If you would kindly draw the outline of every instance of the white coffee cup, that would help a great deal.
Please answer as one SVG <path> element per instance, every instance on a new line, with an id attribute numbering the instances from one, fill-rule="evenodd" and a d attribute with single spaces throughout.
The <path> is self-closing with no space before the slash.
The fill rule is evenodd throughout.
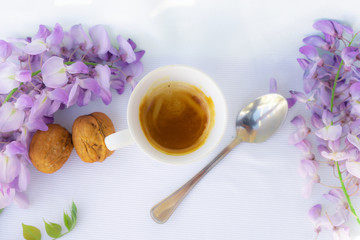
<path id="1" fill-rule="evenodd" d="M 105 144 L 109 150 L 114 150 L 135 143 L 146 153 L 153 158 L 162 162 L 172 164 L 180 164 L 189 163 L 200 159 L 210 153 L 219 143 L 226 129 L 227 117 L 227 108 L 225 99 L 220 89 L 214 81 L 205 73 L 192 67 L 181 65 L 168 65 L 156 69 L 149 73 L 137 84 L 130 97 L 127 108 L 127 117 L 128 129 L 120 131 L 110 135 L 105 138 Z M 214 104 L 215 116 L 215 122 L 207 138 L 202 146 L 196 150 L 187 154 L 181 155 L 170 155 L 156 149 L 148 140 L 143 132 L 139 118 L 139 108 L 142 100 L 149 89 L 168 81 L 184 82 L 199 88 L 207 97 L 211 97 Z"/>

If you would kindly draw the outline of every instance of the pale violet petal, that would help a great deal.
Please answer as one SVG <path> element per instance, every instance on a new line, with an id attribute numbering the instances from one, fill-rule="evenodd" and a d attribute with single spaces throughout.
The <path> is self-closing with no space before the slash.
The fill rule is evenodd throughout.
<path id="1" fill-rule="evenodd" d="M 82 105 L 84 106 L 88 104 L 91 100 L 91 95 L 92 95 L 91 91 L 87 90 L 88 91 L 85 91 L 82 101 Z"/>
<path id="2" fill-rule="evenodd" d="M 39 39 L 41 38 L 37 39 L 36 39 L 26 45 L 22 47 L 22 50 L 26 53 L 30 55 L 37 55 L 42 53 L 46 51 L 47 50 L 47 46 L 43 39 Z"/>
<path id="3" fill-rule="evenodd" d="M 319 115 L 317 113 L 313 113 L 311 117 L 311 121 L 313 126 L 317 129 L 320 129 L 324 127 L 325 126 Z"/>
<path id="4" fill-rule="evenodd" d="M 32 38 L 35 39 L 41 39 L 45 40 L 50 34 L 50 30 L 44 25 L 40 24 L 42 25 L 39 25 L 39 27 L 38 31 L 34 37 Z"/>
<path id="5" fill-rule="evenodd" d="M 340 138 L 342 132 L 342 128 L 341 125 L 333 125 L 331 126 L 325 126 L 325 127 L 320 129 L 315 132 L 316 136 L 324 140 L 329 140 L 334 141 Z"/>
<path id="6" fill-rule="evenodd" d="M 7 144 L 4 152 L 7 156 L 11 156 L 19 154 L 27 154 L 27 148 L 21 143 L 17 141 L 12 141 L 11 143 Z"/>
<path id="7" fill-rule="evenodd" d="M 340 150 L 341 142 L 341 138 L 338 139 L 334 141 L 328 141 L 328 145 L 329 149 L 333 152 L 338 152 Z"/>
<path id="8" fill-rule="evenodd" d="M 346 161 L 346 167 L 349 173 L 358 178 L 360 178 L 360 162 L 356 161 Z"/>
<path id="9" fill-rule="evenodd" d="M 39 95 L 38 95 L 36 99 L 30 112 L 29 119 L 30 121 L 36 119 L 41 118 L 45 115 L 47 110 L 50 105 L 50 101 L 51 101 L 48 96 L 48 92 L 44 91 Z"/>
<path id="10" fill-rule="evenodd" d="M 102 65 L 98 64 L 95 68 L 97 74 L 95 77 L 95 78 L 100 86 L 101 88 L 100 94 L 99 94 L 105 104 L 107 105 L 112 101 L 112 97 L 110 89 L 110 78 L 111 72 L 108 66 L 106 65 Z"/>
<path id="11" fill-rule="evenodd" d="M 112 95 L 110 91 L 108 90 L 101 89 L 103 90 L 100 92 L 100 96 L 102 99 L 104 104 L 107 105 L 111 103 L 112 99 Z"/>
<path id="12" fill-rule="evenodd" d="M 319 59 L 319 55 L 316 47 L 315 47 L 311 45 L 304 45 L 306 46 L 302 46 L 299 50 L 299 52 L 303 54 L 311 60 L 316 61 L 320 60 Z"/>
<path id="13" fill-rule="evenodd" d="M 74 25 L 70 30 L 70 34 L 73 40 L 73 43 L 79 45 L 81 50 L 90 50 L 93 45 L 91 40 L 85 32 L 82 27 L 81 24 L 77 24 L 79 25 Z"/>
<path id="14" fill-rule="evenodd" d="M 27 82 L 31 81 L 32 77 L 32 74 L 30 70 L 21 70 L 17 72 L 16 73 L 15 77 L 17 81 L 22 82 Z"/>
<path id="15" fill-rule="evenodd" d="M 320 218 L 321 217 L 322 207 L 320 204 L 316 204 L 318 205 L 314 205 L 310 210 L 309 209 L 308 216 L 310 220 L 313 224 L 315 227 L 319 227 L 317 225 Z"/>
<path id="16" fill-rule="evenodd" d="M 55 89 L 48 94 L 50 99 L 60 101 L 62 103 L 66 104 L 68 100 L 69 96 L 69 93 L 65 90 L 61 88 L 57 88 Z"/>
<path id="17" fill-rule="evenodd" d="M 360 150 L 360 139 L 356 136 L 352 134 L 348 134 L 347 136 L 347 140 L 354 146 L 359 150 Z"/>
<path id="18" fill-rule="evenodd" d="M 137 84 L 136 80 L 131 76 L 128 76 L 126 79 L 127 83 L 128 83 L 132 86 L 132 90 L 134 90 Z"/>
<path id="19" fill-rule="evenodd" d="M 331 20 L 323 19 L 316 21 L 313 25 L 314 28 L 327 34 L 332 36 L 335 35 L 336 32 L 335 31 L 334 26 Z"/>
<path id="20" fill-rule="evenodd" d="M 39 130 L 43 131 L 47 131 L 48 129 L 48 127 L 44 121 L 40 118 L 35 118 L 37 119 L 32 119 L 27 122 L 27 126 L 28 130 L 33 131 Z M 26 131 L 22 132 L 22 136 L 26 142 L 28 135 Z"/>
<path id="21" fill-rule="evenodd" d="M 84 89 L 80 88 L 79 89 L 79 93 L 77 99 L 77 105 L 81 107 L 84 106 L 83 99 L 84 99 L 85 91 Z"/>
<path id="22" fill-rule="evenodd" d="M 306 159 L 304 159 L 300 161 L 299 170 L 299 175 L 305 178 L 309 176 L 313 176 L 317 175 L 318 170 L 319 166 L 319 164 L 317 161 Z"/>
<path id="23" fill-rule="evenodd" d="M 3 62 L 5 62 L 8 57 L 12 54 L 12 45 L 9 43 L 3 40 L 0 40 L 0 63 Z"/>
<path id="24" fill-rule="evenodd" d="M 47 37 L 46 42 L 51 45 L 53 46 L 57 46 L 60 45 L 63 39 L 64 35 L 62 26 L 59 24 L 57 22 L 54 28 L 52 33 Z"/>
<path id="25" fill-rule="evenodd" d="M 131 44 L 119 35 L 117 38 L 117 41 L 119 45 L 119 53 L 122 58 L 124 58 L 125 62 L 130 63 L 134 62 L 136 60 L 136 56 L 132 47 Z"/>
<path id="26" fill-rule="evenodd" d="M 66 66 L 66 70 L 71 74 L 76 74 L 80 73 L 87 74 L 89 71 L 88 65 L 87 67 L 83 62 L 79 61 L 77 62 L 76 62 L 68 66 Z"/>
<path id="27" fill-rule="evenodd" d="M 336 226 L 340 226 L 344 224 L 348 219 L 348 214 L 346 214 L 350 212 L 344 208 L 338 208 L 336 212 L 332 215 L 328 216 L 333 227 Z M 342 238 L 341 240 L 343 240 Z"/>
<path id="28" fill-rule="evenodd" d="M 16 73 L 18 70 L 17 66 L 13 63 L 9 62 L 3 62 L 5 63 L 0 63 L 0 94 L 7 94 L 12 90 L 20 85 L 20 82 L 16 81 Z"/>
<path id="29" fill-rule="evenodd" d="M 325 125 L 330 126 L 332 122 L 333 116 L 333 114 L 328 110 L 324 110 L 322 116 L 322 120 Z"/>
<path id="30" fill-rule="evenodd" d="M 304 117 L 300 115 L 298 115 L 294 117 L 291 121 L 291 123 L 295 125 L 295 126 L 299 128 L 302 127 L 306 127 L 306 122 Z"/>
<path id="31" fill-rule="evenodd" d="M 143 65 L 139 60 L 128 65 L 123 68 L 123 72 L 124 72 L 126 76 L 131 76 L 135 78 L 139 77 L 142 74 L 143 70 Z"/>
<path id="32" fill-rule="evenodd" d="M 24 111 L 15 108 L 14 104 L 9 102 L 5 102 L 0 108 L 0 132 L 11 132 L 16 130 L 20 128 L 22 125 L 24 121 L 25 115 Z"/>
<path id="33" fill-rule="evenodd" d="M 99 95 L 101 91 L 101 89 L 98 83 L 95 79 L 91 78 L 87 78 L 83 79 L 78 79 L 79 85 L 81 88 L 90 90 L 96 94 Z"/>
<path id="34" fill-rule="evenodd" d="M 321 154 L 324 158 L 331 160 L 338 161 L 346 160 L 348 157 L 347 153 L 345 152 L 330 152 L 322 151 Z"/>
<path id="35" fill-rule="evenodd" d="M 15 156 L 8 156 L 2 153 L 0 153 L 0 183 L 10 183 L 18 176 L 20 169 L 20 163 L 19 159 Z"/>
<path id="36" fill-rule="evenodd" d="M 111 82 L 110 86 L 118 92 L 118 94 L 122 94 L 124 92 L 125 88 L 125 84 L 123 80 L 119 79 L 112 79 Z"/>
<path id="37" fill-rule="evenodd" d="M 360 133 L 360 119 L 358 119 L 350 123 L 349 127 L 351 131 L 351 133 L 355 135 L 359 135 Z"/>
<path id="38" fill-rule="evenodd" d="M 303 41 L 305 44 L 310 45 L 321 48 L 327 50 L 331 47 L 329 45 L 322 37 L 318 36 L 310 36 L 305 38 L 304 37 Z"/>
<path id="39" fill-rule="evenodd" d="M 111 73 L 110 69 L 107 65 L 103 65 L 99 64 L 95 67 L 96 74 L 95 78 L 98 82 L 101 87 L 106 90 L 109 90 L 110 88 L 110 79 Z"/>
<path id="40" fill-rule="evenodd" d="M 356 82 L 352 84 L 351 83 L 351 87 L 350 85 L 349 91 L 353 100 L 359 100 L 360 98 L 360 82 Z"/>
<path id="41" fill-rule="evenodd" d="M 289 140 L 288 141 L 290 145 L 295 145 L 299 143 L 305 139 L 309 134 L 311 130 L 309 128 L 305 127 L 301 127 L 298 129 L 293 133 L 289 136 Z"/>
<path id="42" fill-rule="evenodd" d="M 311 151 L 312 145 L 310 141 L 306 139 L 303 139 L 303 140 L 296 144 L 294 145 L 303 152 L 306 153 L 310 153 L 311 155 Z"/>
<path id="43" fill-rule="evenodd" d="M 52 100 L 50 107 L 48 109 L 47 114 L 48 116 L 52 116 L 55 112 L 57 112 L 60 107 L 61 103 L 62 102 L 54 100 L 53 102 Z"/>
<path id="44" fill-rule="evenodd" d="M 47 87 L 56 88 L 64 86 L 67 83 L 68 79 L 66 73 L 66 69 L 62 58 L 56 56 L 52 56 L 54 57 L 49 58 L 43 65 L 41 69 L 44 83 Z"/>
<path id="45" fill-rule="evenodd" d="M 109 37 L 105 28 L 101 25 L 97 25 L 90 28 L 89 31 L 90 36 L 93 41 L 93 44 L 96 49 L 96 53 L 100 54 L 104 54 L 108 52 L 110 49 L 111 45 Z"/>
<path id="46" fill-rule="evenodd" d="M 20 128 L 21 133 L 18 139 L 22 143 L 28 148 L 30 144 L 32 135 L 26 125 L 28 124 L 24 124 L 21 128 L 21 130 Z M 25 159 L 28 160 L 29 162 L 29 159 Z"/>
<path id="47" fill-rule="evenodd" d="M 344 195 L 341 189 L 331 189 L 329 192 L 323 195 L 324 198 L 334 203 L 341 203 L 343 198 L 344 198 Z"/>
<path id="48" fill-rule="evenodd" d="M 70 91 L 68 100 L 67 105 L 67 107 L 69 107 L 77 103 L 78 98 L 80 90 L 78 83 L 76 82 L 72 87 Z"/>
<path id="49" fill-rule="evenodd" d="M 351 108 L 352 106 L 351 110 L 351 114 L 358 115 L 360 115 L 360 103 L 359 105 L 358 101 L 351 101 Z"/>
<path id="50" fill-rule="evenodd" d="M 23 161 L 20 165 L 20 168 L 18 182 L 18 187 L 20 191 L 25 191 L 27 188 L 28 184 L 30 180 L 30 173 L 29 169 L 25 163 Z"/>
<path id="51" fill-rule="evenodd" d="M 62 44 L 65 48 L 69 49 L 73 48 L 74 41 L 70 33 L 68 32 L 64 32 L 63 35 L 63 39 Z"/>

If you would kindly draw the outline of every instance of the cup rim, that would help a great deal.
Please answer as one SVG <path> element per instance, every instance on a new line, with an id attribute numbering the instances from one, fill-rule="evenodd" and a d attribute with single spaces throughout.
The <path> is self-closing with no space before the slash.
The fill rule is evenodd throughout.
<path id="1" fill-rule="evenodd" d="M 191 66 L 180 64 L 171 64 L 162 66 L 155 69 L 146 74 L 138 83 L 133 90 L 132 94 L 130 96 L 127 108 L 127 120 L 128 128 L 135 143 L 139 148 L 149 156 L 159 162 L 166 163 L 172 165 L 182 165 L 194 162 L 202 159 L 215 149 L 220 143 L 225 133 L 227 124 L 228 114 L 227 104 L 223 93 L 217 83 L 207 74 L 201 70 Z M 134 123 L 130 121 L 130 115 L 133 110 L 134 102 L 138 96 L 136 96 L 137 89 L 141 89 L 144 84 L 146 84 L 147 79 L 159 72 L 163 71 L 169 68 L 183 68 L 188 70 L 195 71 L 205 76 L 207 80 L 205 81 L 210 81 L 216 88 L 220 99 L 224 108 L 223 110 L 224 112 L 223 120 L 224 124 L 221 128 L 221 134 L 216 138 L 216 142 L 212 144 L 212 146 L 207 148 L 204 152 L 194 159 L 190 158 L 186 159 L 183 159 L 179 161 L 169 160 L 165 158 L 160 158 L 155 156 L 151 153 L 146 150 L 140 140 L 141 137 L 134 134 Z M 183 155 L 177 156 L 172 155 L 163 153 L 152 146 L 153 149 L 169 158 L 178 158 L 186 156 L 191 154 L 191 153 Z M 199 148 L 200 149 L 204 147 L 204 145 Z M 216 111 L 215 109 L 215 114 L 217 114 Z M 214 126 L 215 128 L 216 121 Z M 141 98 L 144 96 L 140 96 Z"/>

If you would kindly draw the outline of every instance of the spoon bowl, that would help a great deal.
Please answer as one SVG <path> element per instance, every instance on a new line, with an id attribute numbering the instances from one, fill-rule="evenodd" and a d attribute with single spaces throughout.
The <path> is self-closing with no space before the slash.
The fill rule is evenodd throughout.
<path id="1" fill-rule="evenodd" d="M 278 94 L 268 94 L 258 98 L 249 104 L 240 111 L 237 117 L 236 121 L 236 125 L 237 137 L 241 138 L 242 142 L 259 143 L 264 142 L 274 134 L 282 124 L 286 116 L 288 111 L 288 107 L 286 99 L 282 96 Z"/>
<path id="2" fill-rule="evenodd" d="M 236 135 L 232 142 L 227 146 L 208 164 L 190 180 L 172 194 L 157 204 L 151 209 L 150 214 L 154 221 L 158 223 L 165 223 L 170 217 L 177 207 L 198 182 L 237 145 L 242 142 L 255 143 L 260 143 L 265 141 L 272 136 L 283 123 L 287 115 L 288 107 L 286 99 L 282 96 L 278 94 L 267 94 L 256 99 L 241 110 L 238 115 L 236 121 Z"/>

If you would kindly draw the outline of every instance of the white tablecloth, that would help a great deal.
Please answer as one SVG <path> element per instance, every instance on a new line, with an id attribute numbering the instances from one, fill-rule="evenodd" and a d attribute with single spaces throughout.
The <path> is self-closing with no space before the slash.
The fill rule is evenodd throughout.
<path id="1" fill-rule="evenodd" d="M 13 204 L 0 215 L 0 239 L 9 240 L 22 239 L 22 223 L 37 226 L 42 230 L 43 239 L 47 239 L 42 218 L 52 222 L 61 222 L 63 210 L 68 210 L 72 201 L 78 205 L 78 223 L 75 229 L 62 239 L 139 239 L 176 240 L 195 239 L 218 240 L 229 239 L 260 240 L 264 239 L 289 240 L 315 239 L 316 235 L 307 217 L 308 209 L 315 204 L 323 201 L 321 195 L 328 190 L 324 187 L 316 186 L 310 198 L 305 200 L 300 193 L 304 182 L 296 171 L 302 154 L 288 143 L 288 135 L 295 130 L 289 122 L 298 112 L 304 112 L 303 106 L 298 105 L 290 111 L 284 126 L 265 144 L 242 144 L 235 149 L 195 187 L 165 225 L 156 224 L 148 214 L 151 207 L 179 187 L 211 160 L 234 136 L 235 117 L 240 109 L 250 101 L 269 91 L 269 78 L 277 78 L 279 92 L 287 96 L 289 90 L 302 90 L 302 72 L 296 60 L 300 55 L 298 51 L 304 37 L 315 32 L 312 28 L 314 21 L 320 18 L 338 19 L 350 23 L 355 29 L 360 30 L 360 1 L 307 0 L 299 1 L 275 0 L 232 1 L 180 0 L 121 1 L 71 0 L 43 0 L 39 1 L 2 1 L 0 7 L 0 39 L 35 35 L 39 24 L 44 24 L 52 28 L 58 22 L 67 30 L 74 24 L 82 23 L 85 28 L 104 23 L 114 41 L 117 33 L 132 39 L 138 44 L 138 48 L 147 50 L 143 60 L 145 74 L 159 66 L 178 63 L 197 67 L 213 77 L 221 88 L 226 98 L 229 113 L 227 130 L 221 143 L 213 153 L 200 161 L 185 166 L 173 166 L 160 163 L 150 158 L 134 145 L 117 151 L 103 163 L 88 164 L 81 161 L 74 150 L 69 160 L 60 171 L 50 175 L 43 174 L 31 167 L 31 180 L 27 193 L 31 202 L 29 209 L 21 209 Z M 114 94 L 112 103 L 107 107 L 100 101 L 96 101 L 83 108 L 74 107 L 57 113 L 55 121 L 70 130 L 73 122 L 78 116 L 101 110 L 112 119 L 117 130 L 126 128 L 126 108 L 132 87 L 128 85 L 123 95 Z M 360 229 L 353 223 L 352 239 L 360 239 Z M 330 233 L 320 233 L 318 240 L 332 239 Z M 321 179 L 331 183 L 333 177 L 327 177 L 325 168 Z"/>

